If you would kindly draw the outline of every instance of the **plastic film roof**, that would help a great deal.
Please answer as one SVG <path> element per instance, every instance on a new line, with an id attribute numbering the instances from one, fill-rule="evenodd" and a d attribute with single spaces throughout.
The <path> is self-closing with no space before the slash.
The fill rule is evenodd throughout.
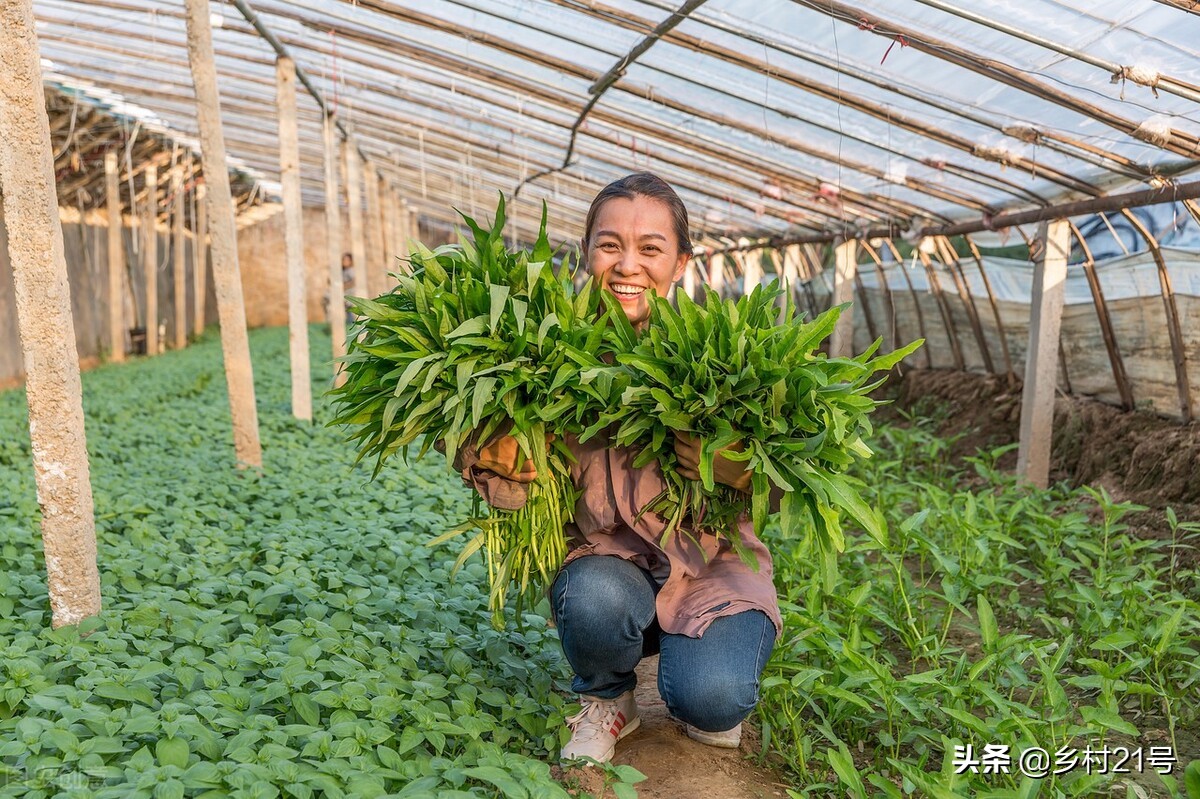
<path id="1" fill-rule="evenodd" d="M 452 206 L 484 214 L 521 185 L 515 223 L 527 235 L 545 199 L 557 237 L 578 238 L 588 202 L 602 185 L 635 169 L 653 169 L 674 185 L 689 207 L 695 236 L 702 241 L 840 232 L 857 227 L 948 222 L 1195 178 L 1200 156 L 1200 14 L 1156 0 L 1013 0 L 983 4 L 964 0 L 862 1 L 852 6 L 832 0 L 692 0 L 678 25 L 663 26 L 681 6 L 673 0 L 248 0 L 264 24 L 281 40 L 384 176 L 429 221 L 454 222 Z M 182 3 L 163 0 L 34 0 L 47 79 L 114 92 L 186 137 L 197 133 Z M 273 51 L 232 5 L 213 1 L 214 41 L 228 152 L 269 183 L 279 179 Z M 302 90 L 299 98 L 302 175 L 306 203 L 323 203 L 321 111 Z M 619 79 L 594 95 L 600 77 L 619 68 Z M 629 55 L 658 28 L 661 36 L 635 58 Z"/>

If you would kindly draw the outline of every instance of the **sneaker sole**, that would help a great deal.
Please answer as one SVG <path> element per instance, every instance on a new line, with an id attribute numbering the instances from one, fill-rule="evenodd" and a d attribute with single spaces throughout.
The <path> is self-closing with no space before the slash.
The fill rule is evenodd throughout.
<path id="1" fill-rule="evenodd" d="M 740 745 L 740 734 L 736 741 L 726 738 L 715 736 L 711 736 L 703 731 L 699 730 L 694 730 L 689 728 L 685 731 L 689 738 L 706 745 L 718 748 L 731 749 L 737 749 Z"/>

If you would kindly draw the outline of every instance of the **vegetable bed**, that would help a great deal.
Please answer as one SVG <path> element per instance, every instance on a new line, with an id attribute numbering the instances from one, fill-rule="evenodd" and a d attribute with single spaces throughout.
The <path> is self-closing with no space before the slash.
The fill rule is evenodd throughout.
<path id="1" fill-rule="evenodd" d="M 0 393 L 0 796 L 190 797 L 366 797 L 567 796 L 549 775 L 569 702 L 557 691 L 569 677 L 552 630 L 531 614 L 523 632 L 492 630 L 482 563 L 476 557 L 454 581 L 448 573 L 457 551 L 424 543 L 468 512 L 468 493 L 436 457 L 409 467 L 386 467 L 374 483 L 337 431 L 320 426 L 331 414 L 319 401 L 316 425 L 303 425 L 290 417 L 286 328 L 251 333 L 265 460 L 264 474 L 235 471 L 219 344 L 215 337 L 179 352 L 84 374 L 84 403 L 96 507 L 104 612 L 83 640 L 72 630 L 51 631 L 23 393 Z M 313 375 L 327 375 L 328 338 L 313 326 Z"/>

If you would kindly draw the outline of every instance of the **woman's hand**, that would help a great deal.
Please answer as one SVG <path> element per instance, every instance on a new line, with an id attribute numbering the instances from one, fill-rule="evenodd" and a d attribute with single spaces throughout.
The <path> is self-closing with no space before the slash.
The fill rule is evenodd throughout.
<path id="1" fill-rule="evenodd" d="M 726 458 L 723 453 L 727 450 L 737 452 L 743 451 L 744 445 L 739 441 L 718 450 L 714 458 L 713 471 L 714 481 L 730 486 L 743 493 L 751 493 L 751 473 L 747 463 Z M 687 433 L 676 432 L 674 448 L 679 467 L 678 471 L 683 477 L 694 480 L 700 480 L 699 468 L 700 456 L 700 440 Z"/>
<path id="2" fill-rule="evenodd" d="M 533 462 L 522 455 L 516 439 L 510 435 L 501 435 L 479 451 L 479 458 L 476 464 L 478 468 L 490 470 L 504 477 L 523 483 L 533 482 L 537 477 L 537 472 Z M 549 433 L 546 437 L 547 452 L 555 436 Z"/>

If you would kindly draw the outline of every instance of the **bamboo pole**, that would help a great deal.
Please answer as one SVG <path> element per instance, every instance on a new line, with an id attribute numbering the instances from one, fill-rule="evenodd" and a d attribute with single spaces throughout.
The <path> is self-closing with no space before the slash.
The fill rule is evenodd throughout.
<path id="1" fill-rule="evenodd" d="M 1167 319 L 1167 327 L 1177 382 L 1178 399 L 1182 417 L 1185 423 L 1191 423 L 1193 416 L 1190 383 L 1187 368 L 1187 358 L 1177 304 L 1166 263 L 1156 239 L 1138 217 L 1127 208 L 1122 209 L 1122 213 L 1146 240 L 1156 264 L 1162 298 Z"/>
<path id="2" fill-rule="evenodd" d="M 965 371 L 965 362 L 955 326 L 939 280 L 931 261 L 930 256 L 918 247 L 917 250 L 918 256 L 925 270 L 930 289 L 935 298 L 949 340 L 956 369 Z"/>
<path id="3" fill-rule="evenodd" d="M 914 309 L 917 320 L 920 337 L 927 343 L 921 347 L 926 363 L 926 368 L 933 368 L 931 349 L 922 308 L 917 293 L 909 275 L 908 270 L 900 253 L 894 242 L 889 238 L 884 240 L 896 263 L 914 304 Z"/>
<path id="4" fill-rule="evenodd" d="M 349 212 L 349 222 L 351 242 L 351 253 L 353 261 L 352 280 L 354 295 L 361 297 L 369 296 L 368 276 L 365 235 L 362 201 L 362 167 L 361 160 L 348 138 L 341 141 L 341 151 L 346 179 L 346 194 Z"/>
<path id="5" fill-rule="evenodd" d="M 1095 308 L 1116 384 L 1124 410 L 1131 411 L 1134 407 L 1134 401 L 1110 315 L 1100 282 L 1096 273 L 1094 258 L 1085 238 L 1075 224 L 1070 222 L 1071 231 L 1081 248 L 1084 256 L 1083 269 L 1091 291 Z"/>
<path id="6" fill-rule="evenodd" d="M 962 234 L 971 252 L 987 294 L 999 337 L 1006 370 L 1010 383 L 1015 379 L 1015 375 L 1005 329 L 991 282 L 985 269 L 981 254 L 974 242 L 968 234 Z"/>
<path id="7" fill-rule="evenodd" d="M 1022 398 L 1017 473 L 1037 486 L 1045 488 L 1048 482 L 1061 317 L 1071 230 L 1066 219 L 1043 224 L 1040 235 L 1045 245 L 1035 265 L 1029 329 L 1030 333 Z"/>
<path id="8" fill-rule="evenodd" d="M 995 374 L 995 369 L 983 330 L 973 296 L 970 292 L 960 266 L 958 257 L 948 237 L 935 237 L 935 243 L 940 259 L 949 271 L 963 304 L 985 368 L 989 374 Z"/>
<path id="9" fill-rule="evenodd" d="M 81 382 L 68 279 L 35 22 L 30 0 L 0 0 L 0 87 L 5 105 L 0 117 L 0 181 L 9 255 L 12 268 L 18 327 L 24 356 L 31 447 L 47 575 L 52 628 L 74 624 L 101 611 L 101 600 L 90 471 L 85 436 Z"/>
<path id="10" fill-rule="evenodd" d="M 205 182 L 199 181 L 194 192 L 196 207 L 193 270 L 194 294 L 194 334 L 199 337 L 203 332 L 205 327 L 208 263 L 207 202 L 207 188 Z"/>
<path id="11" fill-rule="evenodd" d="M 158 317 L 158 246 L 157 223 L 158 208 L 157 167 L 152 163 L 146 168 L 145 181 L 147 195 L 143 223 L 144 244 L 143 249 L 146 318 L 145 329 L 146 355 L 151 356 L 159 354 Z"/>
<path id="12" fill-rule="evenodd" d="M 108 247 L 108 284 L 107 301 L 109 317 L 109 359 L 116 364 L 125 361 L 124 298 L 123 280 L 125 269 L 125 259 L 117 155 L 116 151 L 109 151 L 105 156 L 106 198 L 108 221 L 107 243 Z"/>
<path id="13" fill-rule="evenodd" d="M 881 259 L 877 251 L 868 240 L 863 240 L 861 245 L 867 253 L 873 264 L 887 311 L 887 338 L 885 343 L 886 349 L 895 350 L 898 346 L 898 336 L 897 323 L 894 302 L 890 287 Z M 886 346 L 889 341 L 891 346 Z"/>
<path id="14" fill-rule="evenodd" d="M 203 167 L 210 191 L 209 198 L 213 268 L 225 369 L 233 427 L 235 453 L 239 466 L 261 467 L 262 461 L 254 387 L 236 242 L 236 228 L 220 114 L 212 47 L 209 0 L 186 0 L 189 61 L 195 87 Z"/>
<path id="15" fill-rule="evenodd" d="M 184 235 L 184 191 L 183 168 L 181 163 L 172 170 L 171 185 L 173 196 L 173 283 L 174 309 L 174 349 L 183 349 L 187 344 L 186 274 L 186 243 Z"/>
<path id="16" fill-rule="evenodd" d="M 339 386 L 345 382 L 345 376 L 341 361 L 346 352 L 346 320 L 341 263 L 342 240 L 339 204 L 337 143 L 334 122 L 331 115 L 326 115 L 323 122 L 325 205 L 328 275 L 328 304 L 327 313 L 331 331 L 334 385 Z"/>
<path id="17" fill-rule="evenodd" d="M 277 61 L 277 101 L 280 141 L 280 167 L 285 229 L 285 251 L 287 267 L 288 311 L 291 377 L 291 399 L 293 415 L 298 419 L 312 421 L 312 395 L 310 375 L 303 242 L 303 224 L 299 164 L 299 145 L 296 115 L 296 71 L 292 58 L 280 57 Z"/>

